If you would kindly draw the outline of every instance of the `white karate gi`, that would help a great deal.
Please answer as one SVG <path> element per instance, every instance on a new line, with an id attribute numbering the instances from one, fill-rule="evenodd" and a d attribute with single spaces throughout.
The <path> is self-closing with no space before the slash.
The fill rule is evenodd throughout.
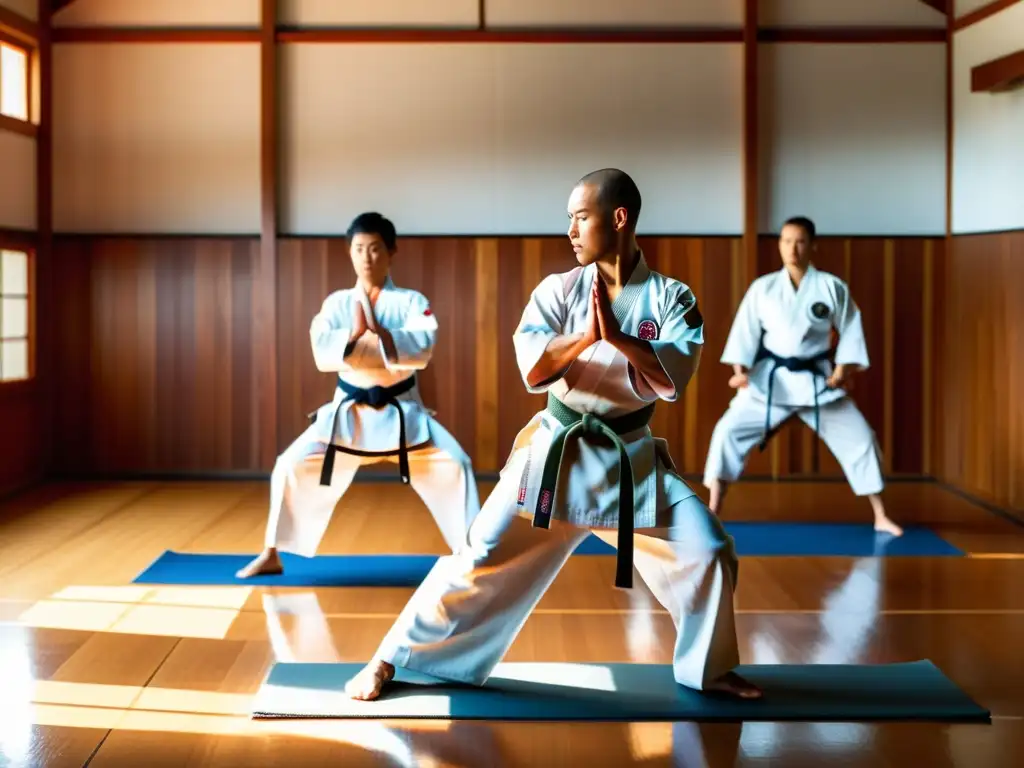
<path id="1" fill-rule="evenodd" d="M 851 297 L 847 284 L 836 276 L 810 266 L 796 289 L 785 269 L 755 279 L 742 300 L 721 358 L 722 364 L 747 366 L 749 386 L 739 389 L 713 431 L 703 481 L 708 486 L 717 479 L 731 482 L 739 478 L 750 450 L 761 441 L 765 431 L 769 381 L 774 362 L 770 357 L 755 362 L 760 346 L 783 358 L 809 358 L 829 351 L 833 327 L 839 334 L 834 363 L 868 368 L 869 362 L 859 308 Z M 826 387 L 833 368 L 828 359 L 817 363 L 820 375 L 777 367 L 771 394 L 771 429 L 794 414 L 813 429 L 815 392 L 819 406 L 818 434 L 837 459 L 856 495 L 878 494 L 884 488 L 877 437 L 844 389 Z"/>
<path id="2" fill-rule="evenodd" d="M 517 437 L 499 481 L 470 530 L 466 550 L 440 559 L 416 592 L 381 645 L 376 658 L 426 674 L 481 685 L 506 652 L 533 609 L 578 544 L 592 531 L 615 546 L 619 497 L 617 448 L 585 437 L 567 442 L 560 484 L 555 495 L 551 530 L 532 526 L 543 464 L 559 423 L 546 411 L 538 413 Z M 677 629 L 673 671 L 678 682 L 698 690 L 739 663 L 732 602 L 738 566 L 731 537 L 675 471 L 664 440 L 656 442 L 647 426 L 621 437 L 629 454 L 635 483 L 634 566 L 656 597 L 671 613 Z M 624 333 L 649 340 L 673 387 L 659 399 L 677 401 L 697 367 L 703 342 L 703 324 L 693 293 L 682 283 L 650 271 L 643 257 L 611 307 Z M 612 417 L 635 411 L 660 398 L 619 352 L 604 340 L 588 348 L 556 382 L 526 389 L 532 392 L 548 391 L 576 411 Z M 593 266 L 545 278 L 533 292 L 513 339 L 523 383 L 553 338 L 586 330 L 590 292 L 598 270 Z"/>
<path id="3" fill-rule="evenodd" d="M 270 514 L 264 545 L 310 557 L 315 555 L 336 506 L 362 464 L 398 460 L 399 418 L 395 404 L 378 408 L 350 401 L 339 387 L 331 401 L 319 407 L 315 422 L 280 455 L 271 474 Z M 361 288 L 341 290 L 329 295 L 310 325 L 310 336 L 315 363 L 319 371 L 335 373 L 350 385 L 364 389 L 395 386 L 425 368 L 431 359 L 438 324 L 425 297 L 416 291 L 396 287 L 389 276 L 372 309 Z M 470 459 L 455 439 L 433 417 L 421 400 L 418 385 L 396 397 L 404 415 L 409 462 L 409 482 L 432 514 L 449 548 L 454 552 L 464 545 L 469 525 L 479 511 L 479 498 Z M 397 356 L 396 362 L 387 361 L 380 338 L 368 330 L 346 355 L 355 301 L 363 302 L 365 318 L 376 317 L 376 322 L 391 332 Z M 365 454 L 361 456 L 337 451 L 330 486 L 321 485 L 321 471 L 328 442 Z M 388 509 L 381 509 L 378 514 L 386 518 Z M 337 429 L 332 429 L 337 413 Z"/>

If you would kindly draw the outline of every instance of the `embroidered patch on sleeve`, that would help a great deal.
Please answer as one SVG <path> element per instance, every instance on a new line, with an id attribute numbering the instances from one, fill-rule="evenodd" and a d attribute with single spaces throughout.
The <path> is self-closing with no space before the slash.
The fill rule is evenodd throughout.
<path id="1" fill-rule="evenodd" d="M 658 339 L 658 326 L 651 320 L 643 320 L 638 327 L 638 338 L 642 340 L 653 341 Z"/>

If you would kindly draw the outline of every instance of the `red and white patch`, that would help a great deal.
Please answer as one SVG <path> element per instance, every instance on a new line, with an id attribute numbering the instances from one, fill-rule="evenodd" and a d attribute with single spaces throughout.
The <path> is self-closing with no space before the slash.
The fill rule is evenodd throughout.
<path id="1" fill-rule="evenodd" d="M 432 311 L 429 307 L 424 310 L 424 316 L 430 316 L 432 315 Z"/>
<path id="2" fill-rule="evenodd" d="M 658 327 L 652 320 L 644 320 L 639 324 L 637 333 L 640 340 L 652 341 L 658 339 Z"/>

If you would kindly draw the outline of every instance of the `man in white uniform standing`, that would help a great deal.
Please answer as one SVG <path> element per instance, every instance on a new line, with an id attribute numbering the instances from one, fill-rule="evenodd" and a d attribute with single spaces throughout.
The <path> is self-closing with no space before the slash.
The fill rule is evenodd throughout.
<path id="1" fill-rule="evenodd" d="M 454 552 L 464 545 L 469 525 L 479 511 L 478 493 L 470 460 L 456 440 L 428 412 L 421 399 L 415 374 L 427 367 L 432 355 L 438 325 L 427 299 L 417 291 L 396 287 L 389 274 L 396 247 L 396 230 L 390 221 L 377 213 L 363 213 L 354 220 L 347 233 L 352 264 L 358 279 L 354 287 L 329 294 L 310 326 L 313 357 L 318 370 L 338 375 L 334 399 L 317 410 L 313 424 L 278 457 L 271 478 L 270 510 L 263 552 L 236 575 L 241 578 L 283 572 L 279 550 L 314 557 L 335 509 L 362 464 L 397 460 L 402 481 L 412 486 L 431 512 L 449 548 Z"/>
<path id="2" fill-rule="evenodd" d="M 656 400 L 677 401 L 697 368 L 703 341 L 703 323 L 694 294 L 685 284 L 650 270 L 634 238 L 642 198 L 633 180 L 622 171 L 607 168 L 582 178 L 569 199 L 569 236 L 580 266 L 566 273 L 549 275 L 534 289 L 513 337 L 518 365 L 528 392 L 547 393 L 547 406 L 520 431 L 500 479 L 469 532 L 464 550 L 440 559 L 413 596 L 369 664 L 345 688 L 352 698 L 374 700 L 393 677 L 396 665 L 436 677 L 478 685 L 484 683 L 575 548 L 592 532 L 618 548 L 617 587 L 630 588 L 634 565 L 652 592 L 670 613 L 677 630 L 673 664 L 675 681 L 694 689 L 757 699 L 762 692 L 733 671 L 740 661 L 732 606 L 738 566 L 731 537 L 675 471 L 665 443 L 654 439 L 648 425 Z"/>
<path id="3" fill-rule="evenodd" d="M 868 496 L 878 531 L 900 536 L 903 530 L 887 516 L 880 495 L 884 486 L 880 462 L 880 452 L 874 433 L 843 387 L 855 372 L 868 369 L 869 363 L 860 312 L 844 281 L 811 265 L 816 229 L 811 219 L 796 216 L 785 223 L 778 238 L 783 269 L 755 279 L 742 300 L 720 361 L 732 365 L 734 374 L 728 384 L 738 391 L 712 434 L 703 481 L 710 490 L 710 511 L 720 515 L 727 486 L 741 475 L 749 451 L 757 444 L 762 450 L 784 421 L 795 415 L 815 430 L 838 460 L 856 496 Z M 839 335 L 834 364 L 830 361 L 832 329 Z"/>

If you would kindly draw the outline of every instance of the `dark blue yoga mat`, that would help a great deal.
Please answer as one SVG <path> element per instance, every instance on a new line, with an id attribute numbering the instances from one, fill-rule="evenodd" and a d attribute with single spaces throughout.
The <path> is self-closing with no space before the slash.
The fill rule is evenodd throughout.
<path id="1" fill-rule="evenodd" d="M 140 584 L 211 585 L 243 584 L 273 586 L 372 587 L 417 587 L 437 560 L 438 555 L 322 555 L 311 559 L 282 553 L 285 574 L 276 576 L 263 576 L 245 580 L 237 579 L 234 574 L 252 560 L 255 554 L 201 554 L 166 551 L 133 580 Z M 734 538 L 739 556 L 832 556 L 857 557 L 932 556 L 963 556 L 963 552 L 949 544 L 926 528 L 907 528 L 900 538 L 875 533 L 870 525 L 730 522 L 725 527 Z M 614 555 L 616 549 L 591 535 L 574 551 L 574 556 Z"/>
<path id="2" fill-rule="evenodd" d="M 483 687 L 443 682 L 428 676 L 401 669 L 383 697 L 373 702 L 353 701 L 343 694 L 344 685 L 363 665 L 347 663 L 276 663 L 254 699 L 252 716 L 258 718 L 373 718 L 529 721 L 897 721 L 990 722 L 990 712 L 977 704 L 928 660 L 888 665 L 754 665 L 736 670 L 763 689 L 764 697 L 758 701 L 742 701 L 718 695 L 704 695 L 675 684 L 671 666 L 650 664 L 501 663 Z"/>

